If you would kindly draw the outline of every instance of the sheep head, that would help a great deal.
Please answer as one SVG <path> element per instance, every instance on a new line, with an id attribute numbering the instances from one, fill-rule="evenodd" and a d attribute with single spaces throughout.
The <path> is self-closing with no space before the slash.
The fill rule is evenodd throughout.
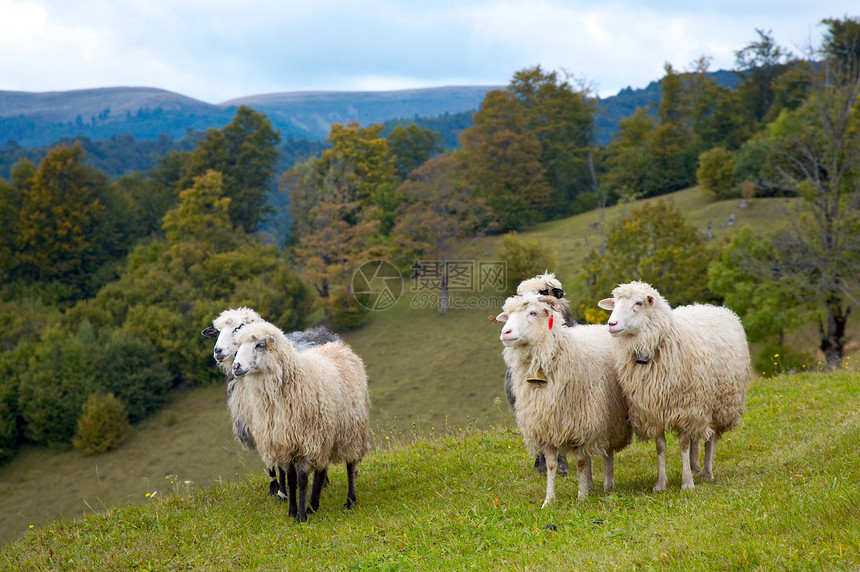
<path id="1" fill-rule="evenodd" d="M 277 327 L 267 322 L 261 321 L 237 329 L 233 340 L 237 347 L 232 365 L 233 374 L 238 378 L 246 375 L 251 372 L 267 369 L 266 364 L 266 354 L 273 351 L 277 351 L 280 346 L 289 346 L 289 343 L 279 345 L 278 340 L 284 336 Z"/>
<path id="2" fill-rule="evenodd" d="M 611 312 L 608 322 L 609 331 L 614 336 L 636 336 L 644 324 L 651 320 L 650 316 L 653 311 L 662 307 L 668 308 L 668 305 L 656 289 L 646 283 L 637 281 L 617 286 L 612 293 L 613 297 L 601 300 L 598 304 L 599 307 Z"/>
<path id="3" fill-rule="evenodd" d="M 564 298 L 565 293 L 560 282 L 553 273 L 545 273 L 523 281 L 517 286 L 517 295 L 522 295 L 531 293 L 541 295 L 554 297 L 558 299 Z"/>
<path id="4" fill-rule="evenodd" d="M 561 304 L 559 300 L 552 296 L 541 296 L 533 294 L 527 294 L 520 296 L 513 296 L 507 299 L 503 307 L 503 311 L 495 318 L 499 322 L 505 322 L 499 338 L 506 347 L 536 343 L 548 336 L 554 326 L 561 327 L 563 323 L 560 312 Z"/>
<path id="5" fill-rule="evenodd" d="M 224 311 L 214 320 L 212 325 L 202 330 L 202 335 L 216 340 L 213 355 L 214 359 L 220 363 L 232 358 L 236 354 L 237 346 L 233 340 L 235 332 L 247 324 L 263 320 L 258 313 L 248 307 L 241 307 L 236 309 L 229 309 Z"/>

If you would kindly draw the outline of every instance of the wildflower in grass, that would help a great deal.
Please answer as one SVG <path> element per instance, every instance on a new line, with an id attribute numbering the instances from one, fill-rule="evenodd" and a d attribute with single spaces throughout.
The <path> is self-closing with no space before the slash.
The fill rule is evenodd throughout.
<path id="1" fill-rule="evenodd" d="M 31 524 L 30 526 L 29 524 L 29 529 L 33 529 L 34 527 L 35 526 Z"/>

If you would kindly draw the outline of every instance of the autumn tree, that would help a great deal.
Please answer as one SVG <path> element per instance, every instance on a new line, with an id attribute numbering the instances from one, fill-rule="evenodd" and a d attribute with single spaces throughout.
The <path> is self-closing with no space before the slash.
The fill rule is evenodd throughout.
<path id="1" fill-rule="evenodd" d="M 353 122 L 346 125 L 333 125 L 329 136 L 332 146 L 319 157 L 295 166 L 281 178 L 281 190 L 290 194 L 290 215 L 293 222 L 291 236 L 297 263 L 303 276 L 316 289 L 327 318 L 341 326 L 355 326 L 364 318 L 365 312 L 351 291 L 351 281 L 354 271 L 363 261 L 380 256 L 384 249 L 384 237 L 390 233 L 395 223 L 394 214 L 402 199 L 398 194 L 395 168 L 386 139 L 381 137 L 382 125 L 376 125 L 364 128 Z"/>
<path id="2" fill-rule="evenodd" d="M 444 314 L 448 306 L 448 262 L 456 241 L 474 235 L 485 226 L 489 214 L 481 199 L 475 196 L 467 180 L 466 169 L 459 154 L 448 154 L 435 157 L 413 171 L 401 186 L 399 191 L 404 197 L 404 202 L 398 211 L 397 221 L 392 234 L 393 241 L 402 248 L 399 255 L 413 259 L 431 260 L 439 264 L 438 276 L 440 285 L 439 311 Z"/>
<path id="3" fill-rule="evenodd" d="M 577 198 L 592 192 L 594 185 L 589 166 L 589 156 L 593 142 L 595 107 L 586 88 L 575 89 L 570 83 L 569 75 L 545 71 L 539 66 L 517 70 L 507 89 L 515 98 L 525 117 L 525 130 L 537 139 L 541 146 L 541 160 L 547 183 L 552 190 L 548 211 L 551 217 L 571 214 L 571 209 Z"/>
<path id="4" fill-rule="evenodd" d="M 523 113 L 515 95 L 507 91 L 493 90 L 486 95 L 480 111 L 474 115 L 474 126 L 461 133 L 460 142 L 466 154 L 469 167 L 469 182 L 491 210 L 496 230 L 507 230 L 521 228 L 543 219 L 552 194 L 552 189 L 546 179 L 546 172 L 541 161 L 542 147 L 536 136 L 527 131 L 527 119 Z"/>

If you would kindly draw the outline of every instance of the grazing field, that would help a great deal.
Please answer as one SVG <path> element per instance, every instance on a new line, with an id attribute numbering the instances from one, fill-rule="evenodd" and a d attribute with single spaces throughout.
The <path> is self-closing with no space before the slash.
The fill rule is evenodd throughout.
<path id="1" fill-rule="evenodd" d="M 517 436 L 509 434 L 514 424 L 503 391 L 504 366 L 498 326 L 489 323 L 486 316 L 498 313 L 501 303 L 495 292 L 463 293 L 480 299 L 484 305 L 471 309 L 454 309 L 442 316 L 430 305 L 412 306 L 418 294 L 405 275 L 403 298 L 390 309 L 373 313 L 369 321 L 359 329 L 343 335 L 367 365 L 373 407 L 371 415 L 376 452 L 405 455 L 399 444 L 418 442 L 432 449 L 443 436 L 480 435 L 483 430 L 490 431 L 470 446 L 481 459 L 475 459 L 476 477 L 503 461 L 519 472 L 526 456 Z M 256 453 L 243 451 L 232 436 L 222 385 L 176 392 L 167 408 L 134 427 L 130 439 L 118 450 L 87 458 L 77 452 L 25 447 L 0 468 L 0 542 L 13 541 L 59 517 L 67 522 L 82 515 L 150 501 L 146 494 L 181 484 L 186 492 L 249 486 L 251 499 L 264 487 L 262 463 Z M 737 201 L 712 202 L 694 188 L 670 195 L 691 222 L 703 230 L 710 219 L 718 240 L 746 224 L 769 229 L 787 215 L 785 199 L 755 199 L 747 209 L 737 209 Z M 539 238 L 560 252 L 558 273 L 563 280 L 573 279 L 588 242 L 593 245 L 599 240 L 599 229 L 590 228 L 602 215 L 597 211 L 542 224 L 521 236 Z M 459 257 L 479 261 L 494 261 L 500 237 L 485 237 L 461 245 Z M 518 459 L 499 461 L 478 446 L 485 439 L 499 437 Z M 815 353 L 815 332 L 808 328 L 789 338 L 798 349 Z M 609 207 L 602 214 L 604 224 L 610 224 L 634 205 Z M 537 490 L 542 486 L 526 471 L 518 477 L 512 472 L 507 478 L 525 478 Z M 731 226 L 719 226 L 733 212 L 737 222 Z M 374 456 L 365 469 L 380 461 Z M 649 446 L 641 454 L 652 454 Z"/>
<path id="2" fill-rule="evenodd" d="M 361 465 L 357 509 L 342 509 L 347 485 L 342 465 L 333 470 L 318 513 L 302 526 L 288 518 L 286 506 L 265 494 L 266 481 L 261 472 L 243 481 L 213 485 L 189 492 L 183 483 L 161 483 L 146 502 L 34 528 L 0 554 L 2 569 L 120 570 L 329 569 L 363 570 L 544 569 L 610 570 L 856 569 L 860 564 L 860 455 L 855 451 L 860 434 L 860 379 L 854 371 L 781 376 L 752 383 L 744 425 L 719 442 L 714 483 L 698 484 L 692 492 L 680 492 L 680 463 L 675 439 L 670 439 L 668 492 L 650 493 L 655 475 L 653 444 L 638 442 L 615 457 L 617 490 L 609 495 L 597 488 L 584 503 L 575 501 L 575 479 L 560 479 L 558 503 L 542 510 L 544 480 L 533 471 L 516 430 L 506 425 L 471 431 L 450 426 L 434 438 L 384 439 Z"/>

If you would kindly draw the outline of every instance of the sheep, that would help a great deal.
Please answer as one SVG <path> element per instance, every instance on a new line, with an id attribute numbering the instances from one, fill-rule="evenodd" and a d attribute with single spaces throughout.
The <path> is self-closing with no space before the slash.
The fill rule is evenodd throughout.
<path id="1" fill-rule="evenodd" d="M 750 375 L 750 355 L 746 336 L 738 316 L 727 308 L 701 304 L 677 307 L 673 310 L 659 292 L 647 283 L 635 281 L 614 288 L 612 297 L 599 302 L 599 307 L 611 311 L 607 328 L 613 338 L 621 387 L 629 401 L 631 421 L 638 436 L 645 439 L 655 439 L 658 458 L 658 477 L 653 489 L 656 493 L 666 489 L 667 481 L 665 469 L 665 431 L 677 431 L 682 455 L 682 490 L 694 489 L 693 474 L 699 471 L 698 440 L 705 440 L 705 466 L 700 478 L 705 481 L 713 480 L 713 465 L 716 443 L 722 434 L 736 428 L 743 412 Z"/>
<path id="2" fill-rule="evenodd" d="M 578 500 L 586 500 L 591 486 L 591 458 L 600 453 L 604 460 L 604 490 L 614 489 L 614 455 L 630 443 L 633 432 L 627 417 L 627 408 L 615 371 L 610 337 L 604 327 L 596 325 L 565 326 L 562 322 L 562 303 L 554 297 L 527 294 L 507 299 L 497 319 L 505 323 L 499 338 L 505 346 L 503 357 L 511 372 L 517 398 L 516 417 L 526 446 L 531 453 L 544 452 L 547 468 L 547 485 L 543 508 L 555 501 L 556 456 L 558 452 L 572 452 L 577 460 Z M 544 371 L 546 381 L 535 378 L 534 371 Z"/>
<path id="3" fill-rule="evenodd" d="M 564 297 L 565 293 L 560 282 L 553 273 L 546 273 L 524 280 L 517 286 L 517 294 L 522 295 L 527 293 L 552 296 L 560 300 L 565 326 L 571 326 L 575 324 L 568 302 Z M 510 369 L 507 367 L 505 378 L 505 391 L 511 411 L 515 412 L 516 397 L 514 393 Z M 540 474 L 546 474 L 546 462 L 543 454 L 539 453 L 535 458 L 534 467 Z M 566 476 L 568 469 L 566 455 L 560 454 L 558 461 L 559 473 Z"/>
<path id="4" fill-rule="evenodd" d="M 234 436 L 246 450 L 254 450 L 256 446 L 248 427 L 248 422 L 251 413 L 248 408 L 248 399 L 242 386 L 237 386 L 232 370 L 232 364 L 237 348 L 233 340 L 233 333 L 244 325 L 261 321 L 261 316 L 251 308 L 240 307 L 226 310 L 213 320 L 213 324 L 202 331 L 203 336 L 216 339 L 213 355 L 220 369 L 225 375 L 228 408 L 231 414 Z M 299 350 L 341 339 L 336 335 L 323 327 L 319 326 L 302 331 L 295 331 L 287 336 Z M 286 500 L 285 474 L 273 466 L 267 468 L 270 480 L 269 485 L 269 495 L 276 495 L 282 500 Z M 327 479 L 324 473 L 319 475 L 315 474 L 314 479 L 320 479 L 320 491 Z M 319 498 L 312 498 L 312 506 L 318 506 Z"/>
<path id="5" fill-rule="evenodd" d="M 234 375 L 250 393 L 251 415 L 251 431 L 264 462 L 282 469 L 295 468 L 297 483 L 290 483 L 290 513 L 299 523 L 307 520 L 307 484 L 309 471 L 325 472 L 332 462 L 345 461 L 347 470 L 348 486 L 346 509 L 356 504 L 355 484 L 357 466 L 369 449 L 369 413 L 370 403 L 366 373 L 362 359 L 340 340 L 297 351 L 280 329 L 265 321 L 250 324 L 234 332 L 234 341 L 238 347 L 232 366 Z M 311 498 L 320 496 L 315 478 Z M 298 489 L 298 506 L 295 499 L 296 485 Z"/>

